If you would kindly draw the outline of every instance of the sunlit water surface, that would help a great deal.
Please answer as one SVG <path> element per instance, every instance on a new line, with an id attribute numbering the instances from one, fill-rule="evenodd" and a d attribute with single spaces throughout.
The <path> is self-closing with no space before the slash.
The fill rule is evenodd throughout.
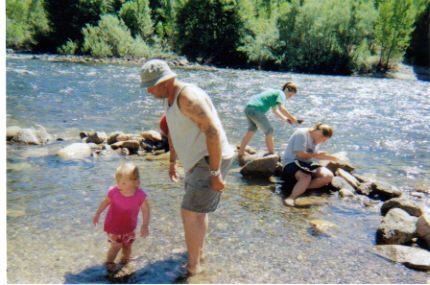
<path id="1" fill-rule="evenodd" d="M 64 137 L 66 141 L 43 146 L 7 145 L 7 280 L 11 283 L 103 283 L 111 282 L 156 283 L 176 282 L 186 258 L 183 231 L 179 211 L 183 188 L 182 184 L 172 184 L 168 178 L 168 167 L 159 161 L 146 161 L 138 156 L 70 162 L 62 160 L 54 155 L 57 150 L 79 139 L 79 131 L 97 130 L 108 133 L 119 130 L 129 134 L 158 128 L 158 121 L 163 112 L 160 101 L 155 100 L 139 87 L 138 67 L 107 65 L 89 65 L 8 59 L 7 64 L 7 124 L 28 127 L 38 123 L 58 137 Z M 179 282 L 204 283 L 425 283 L 430 278 L 427 273 L 412 270 L 379 257 L 372 252 L 376 230 L 380 222 L 379 203 L 366 207 L 358 200 L 343 200 L 332 194 L 329 204 L 304 209 L 286 208 L 282 205 L 278 186 L 269 183 L 245 181 L 237 171 L 236 161 L 227 179 L 229 183 L 218 210 L 210 216 L 210 223 L 206 244 L 205 270 L 203 274 Z M 288 79 L 299 87 L 299 93 L 287 102 L 287 109 L 308 127 L 319 121 L 329 123 L 335 130 L 334 137 L 321 147 L 328 152 L 346 151 L 358 174 L 393 184 L 407 192 L 415 187 L 428 188 L 430 180 L 430 107 L 429 82 L 403 80 L 309 75 L 286 73 L 224 70 L 214 71 L 176 69 L 180 79 L 197 84 L 208 92 L 218 110 L 230 142 L 237 145 L 248 127 L 242 110 L 248 98 L 267 87 L 279 88 Z M 133 247 L 135 259 L 130 266 L 135 273 L 122 280 L 108 280 L 102 266 L 108 246 L 102 226 L 94 227 L 91 223 L 94 212 L 114 181 L 113 174 L 117 166 L 126 159 L 135 163 L 141 168 L 141 186 L 148 194 L 152 215 L 149 238 L 138 238 Z M 276 149 L 281 154 L 294 128 L 270 114 L 275 130 Z M 339 226 L 326 235 L 319 235 L 312 230 L 309 222 L 313 219 L 327 220 Z M 259 132 L 250 143 L 255 148 L 264 150 L 264 136 Z"/>

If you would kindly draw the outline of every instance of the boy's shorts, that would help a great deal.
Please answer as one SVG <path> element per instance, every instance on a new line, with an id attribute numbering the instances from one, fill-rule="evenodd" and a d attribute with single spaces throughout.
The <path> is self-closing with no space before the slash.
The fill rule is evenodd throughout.
<path id="1" fill-rule="evenodd" d="M 216 210 L 220 200 L 221 193 L 213 189 L 211 182 L 211 177 L 209 167 L 209 158 L 206 156 L 199 160 L 191 170 L 186 173 L 185 178 L 185 194 L 183 198 L 181 207 L 186 210 L 193 211 L 191 212 L 208 213 Z M 224 181 L 233 158 L 223 159 L 221 165 L 221 174 L 224 180 Z"/>
<path id="2" fill-rule="evenodd" d="M 245 109 L 245 113 L 247 118 L 248 124 L 248 132 L 256 132 L 257 128 L 261 128 L 265 135 L 267 135 L 272 134 L 274 130 L 266 116 L 263 112 L 256 110 L 253 108 L 249 106 L 248 105 Z"/>
<path id="3" fill-rule="evenodd" d="M 315 170 L 322 166 L 316 163 L 309 163 L 297 160 L 295 160 L 295 161 L 288 164 L 284 167 L 281 177 L 284 180 L 294 185 L 297 181 L 295 177 L 295 173 L 300 170 L 308 174 L 312 174 Z"/>
<path id="4" fill-rule="evenodd" d="M 121 235 L 112 234 L 108 233 L 108 242 L 113 243 L 120 243 L 124 245 L 124 246 L 131 245 L 135 240 L 135 234 L 136 233 L 133 232 L 129 233 Z"/>

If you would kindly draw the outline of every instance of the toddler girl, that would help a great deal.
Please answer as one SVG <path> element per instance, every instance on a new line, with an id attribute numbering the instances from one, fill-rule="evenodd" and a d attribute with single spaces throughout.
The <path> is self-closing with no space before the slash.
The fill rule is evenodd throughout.
<path id="1" fill-rule="evenodd" d="M 119 251 L 122 249 L 122 255 L 120 263 L 127 264 L 130 258 L 131 252 L 131 245 L 135 239 L 135 235 L 134 231 L 137 225 L 137 221 L 140 207 L 142 212 L 143 222 L 140 231 L 140 235 L 145 238 L 149 233 L 148 227 L 150 216 L 150 209 L 144 191 L 139 188 L 139 172 L 137 166 L 130 163 L 125 163 L 116 170 L 115 177 L 117 185 L 109 189 L 108 195 L 101 203 L 93 218 L 93 224 L 97 225 L 101 213 L 110 205 L 104 223 L 104 231 L 106 231 L 108 236 L 108 240 L 111 244 L 107 254 L 107 259 L 105 263 L 107 270 L 111 272 L 117 269 L 116 265 L 114 261 Z"/>

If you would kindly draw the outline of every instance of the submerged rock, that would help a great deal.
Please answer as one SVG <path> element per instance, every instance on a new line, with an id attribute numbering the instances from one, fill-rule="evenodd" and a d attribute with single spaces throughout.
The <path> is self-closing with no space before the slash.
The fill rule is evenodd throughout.
<path id="1" fill-rule="evenodd" d="M 332 228 L 338 227 L 337 225 L 331 222 L 326 221 L 322 220 L 310 220 L 310 222 L 314 229 L 318 232 L 324 234 L 328 234 L 328 230 Z"/>
<path id="2" fill-rule="evenodd" d="M 414 236 L 416 230 L 416 226 L 417 218 L 409 215 L 406 211 L 398 208 L 392 208 L 383 219 L 377 230 L 376 235 L 376 242 L 382 244 L 403 244 L 411 241 Z"/>
<path id="3" fill-rule="evenodd" d="M 74 160 L 80 159 L 84 159 L 92 156 L 92 150 L 90 145 L 85 143 L 74 143 L 64 148 L 59 150 L 57 153 L 57 155 L 65 159 Z"/>
<path id="4" fill-rule="evenodd" d="M 300 197 L 296 199 L 295 200 L 294 202 L 296 207 L 307 207 L 317 205 L 322 205 L 328 203 L 329 201 L 328 197 L 316 196 L 307 196 L 305 197 Z"/>
<path id="5" fill-rule="evenodd" d="M 409 267 L 421 270 L 430 270 L 430 252 L 423 249 L 412 247 L 400 245 L 378 245 L 374 247 L 376 254 L 393 261 L 402 263 Z"/>

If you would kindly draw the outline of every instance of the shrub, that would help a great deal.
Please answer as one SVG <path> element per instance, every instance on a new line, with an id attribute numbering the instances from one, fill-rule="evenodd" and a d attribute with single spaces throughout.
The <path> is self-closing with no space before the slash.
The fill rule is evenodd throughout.
<path id="1" fill-rule="evenodd" d="M 82 31 L 84 37 L 84 41 L 82 49 L 85 52 L 89 53 L 95 57 L 108 57 L 113 56 L 118 57 L 122 57 L 126 55 L 130 46 L 134 40 L 125 24 L 115 16 L 110 14 L 102 16 L 98 23 L 98 26 L 87 25 Z"/>
<path id="2" fill-rule="evenodd" d="M 69 39 L 65 44 L 58 48 L 57 49 L 57 53 L 65 55 L 74 55 L 78 50 L 78 44 Z"/>

